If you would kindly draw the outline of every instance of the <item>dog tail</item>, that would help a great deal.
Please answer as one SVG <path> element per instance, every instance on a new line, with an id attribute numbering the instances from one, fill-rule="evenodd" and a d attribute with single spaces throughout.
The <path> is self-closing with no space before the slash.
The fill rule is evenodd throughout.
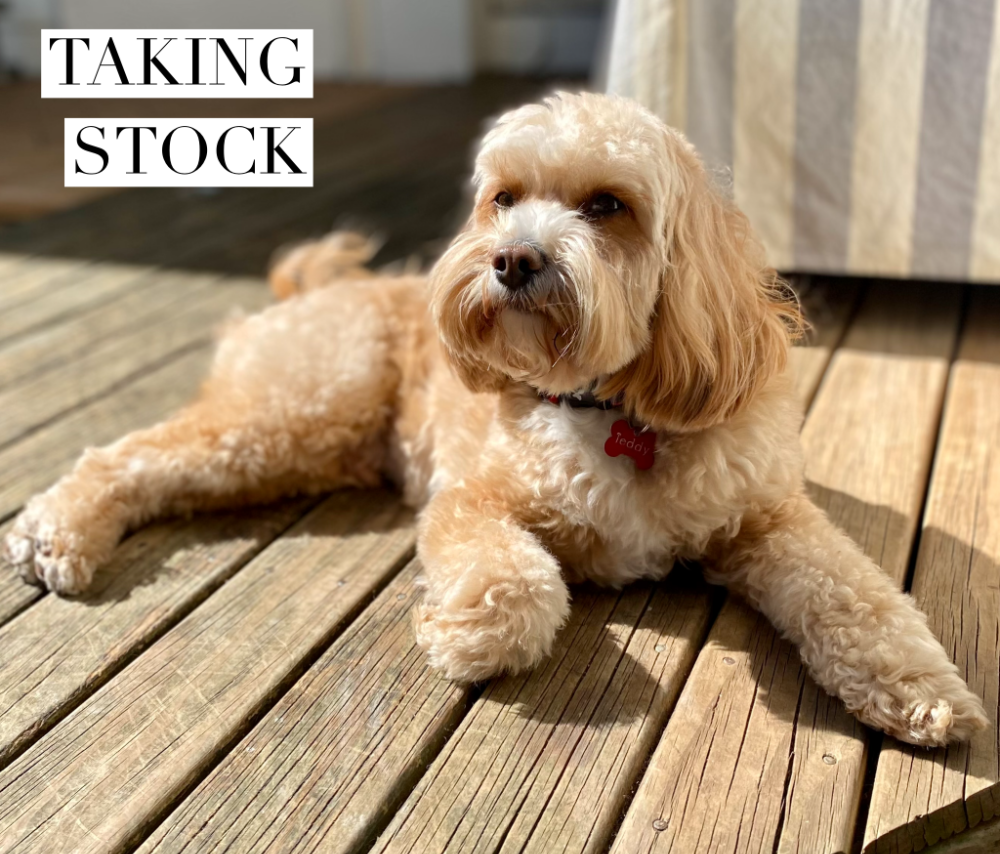
<path id="1" fill-rule="evenodd" d="M 278 298 L 283 300 L 302 293 L 329 285 L 340 279 L 370 278 L 374 274 L 365 266 L 374 256 L 382 243 L 376 238 L 352 231 L 334 231 L 320 239 L 285 247 L 276 252 L 269 269 L 269 280 L 271 289 Z"/>

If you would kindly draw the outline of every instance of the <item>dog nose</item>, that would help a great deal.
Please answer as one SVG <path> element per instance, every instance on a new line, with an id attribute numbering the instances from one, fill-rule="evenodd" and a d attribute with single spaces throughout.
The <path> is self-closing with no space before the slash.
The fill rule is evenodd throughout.
<path id="1" fill-rule="evenodd" d="M 530 282 L 531 278 L 543 268 L 544 264 L 541 252 L 529 244 L 519 243 L 505 246 L 498 251 L 493 258 L 493 266 L 497 280 L 506 288 L 512 290 L 518 290 L 524 287 Z"/>

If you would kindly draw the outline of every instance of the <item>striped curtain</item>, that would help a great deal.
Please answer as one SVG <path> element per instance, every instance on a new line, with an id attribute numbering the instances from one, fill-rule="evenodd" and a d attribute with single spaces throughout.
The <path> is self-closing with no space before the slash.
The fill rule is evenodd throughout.
<path id="1" fill-rule="evenodd" d="M 1000 282 L 1000 17 L 999 0 L 617 0 L 608 71 L 609 90 L 634 97 L 689 136 L 710 167 L 718 171 L 768 247 L 774 265 L 785 271 Z"/>

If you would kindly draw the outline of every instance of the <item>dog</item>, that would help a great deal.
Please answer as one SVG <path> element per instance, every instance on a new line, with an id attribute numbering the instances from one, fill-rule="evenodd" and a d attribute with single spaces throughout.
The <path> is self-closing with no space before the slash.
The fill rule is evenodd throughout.
<path id="1" fill-rule="evenodd" d="M 803 326 L 798 304 L 767 261 L 743 214 L 716 188 L 689 142 L 637 104 L 621 97 L 562 93 L 503 115 L 485 135 L 474 164 L 474 211 L 428 276 L 375 274 L 363 267 L 372 248 L 358 235 L 338 234 L 291 252 L 272 271 L 273 288 L 288 299 L 223 331 L 210 375 L 196 400 L 170 420 L 84 454 L 70 474 L 29 502 L 5 541 L 5 554 L 24 576 L 60 594 L 80 594 L 126 532 L 157 517 L 393 480 L 419 512 L 418 538 L 425 594 L 413 613 L 416 637 L 433 666 L 453 681 L 474 682 L 531 668 L 547 655 L 571 608 L 568 584 L 588 580 L 616 588 L 638 578 L 662 579 L 677 561 L 701 560 L 707 576 L 753 603 L 798 648 L 811 676 L 864 723 L 910 743 L 933 746 L 967 739 L 988 720 L 917 607 L 804 493 L 799 409 L 786 368 L 789 347 Z"/>

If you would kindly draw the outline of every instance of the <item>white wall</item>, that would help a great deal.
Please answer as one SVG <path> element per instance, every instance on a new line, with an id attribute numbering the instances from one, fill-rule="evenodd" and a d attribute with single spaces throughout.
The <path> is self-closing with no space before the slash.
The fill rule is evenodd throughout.
<path id="1" fill-rule="evenodd" d="M 5 67 L 12 68 L 32 77 L 40 72 L 40 33 L 42 29 L 58 25 L 59 15 L 59 0 L 8 0 L 8 7 L 0 18 L 0 59 Z"/>
<path id="2" fill-rule="evenodd" d="M 479 70 L 513 74 L 586 76 L 592 71 L 601 43 L 605 25 L 605 0 L 472 0 L 475 25 L 474 49 Z"/>
<path id="3" fill-rule="evenodd" d="M 472 45 L 472 27 L 467 0 L 354 0 L 355 6 L 364 6 L 367 53 L 365 59 L 368 68 L 378 77 L 391 80 L 462 81 L 471 77 L 474 69 Z"/>
<path id="4" fill-rule="evenodd" d="M 313 28 L 315 69 L 318 77 L 344 76 L 349 73 L 349 21 L 347 3 L 335 0 L 61 0 L 61 26 L 72 28 L 174 28 L 197 27 L 237 28 Z"/>
<path id="5" fill-rule="evenodd" d="M 463 82 L 477 70 L 529 74 L 586 74 L 591 68 L 601 35 L 605 0 L 10 0 L 12 7 L 5 16 L 0 34 L 0 54 L 27 74 L 38 73 L 39 30 L 45 27 L 106 27 L 111 28 L 206 27 L 313 28 L 317 78 L 354 79 L 413 82 Z"/>
<path id="6" fill-rule="evenodd" d="M 316 75 L 320 78 L 364 78 L 390 81 L 423 81 L 464 80 L 471 76 L 470 27 L 466 0 L 61 0 L 63 27 L 113 27 L 128 28 L 183 27 L 314 28 Z"/>

